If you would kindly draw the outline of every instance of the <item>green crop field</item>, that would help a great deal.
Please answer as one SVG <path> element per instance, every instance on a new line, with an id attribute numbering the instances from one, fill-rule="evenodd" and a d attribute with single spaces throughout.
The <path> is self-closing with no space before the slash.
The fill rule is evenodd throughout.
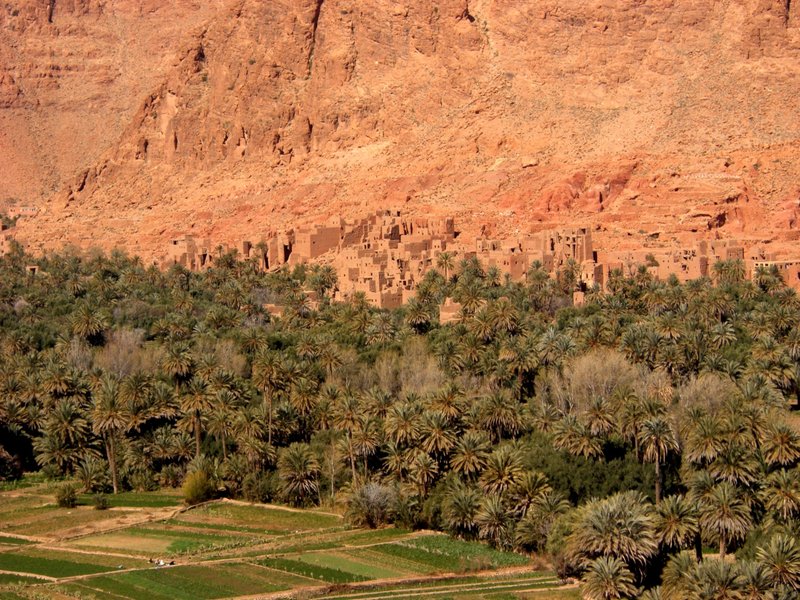
<path id="1" fill-rule="evenodd" d="M 0 554 L 0 570 L 17 572 L 27 574 L 43 575 L 50 577 L 67 577 L 97 573 L 108 571 L 110 567 L 84 562 L 79 562 L 36 556 L 31 556 L 10 552 Z"/>
<path id="2" fill-rule="evenodd" d="M 152 508 L 163 508 L 172 507 L 179 508 L 182 504 L 182 499 L 178 490 L 172 493 L 156 492 L 124 492 L 116 495 L 110 494 L 105 495 L 109 507 Z M 94 495 L 86 494 L 79 495 L 79 504 L 89 506 L 93 505 L 94 499 Z"/>
<path id="3" fill-rule="evenodd" d="M 76 547 L 87 549 L 107 549 L 129 554 L 161 554 L 167 556 L 173 556 L 196 551 L 202 549 L 213 549 L 229 546 L 254 539 L 250 536 L 246 537 L 182 529 L 166 524 L 160 524 L 156 526 L 142 527 L 137 526 L 128 528 L 121 531 L 81 538 L 74 543 Z"/>
<path id="4" fill-rule="evenodd" d="M 499 552 L 482 545 L 455 540 L 443 535 L 431 535 L 388 544 L 384 544 L 372 547 L 372 551 L 382 553 L 394 559 L 399 559 L 429 567 L 430 572 L 441 571 L 458 572 L 525 565 L 527 561 L 522 555 Z"/>
<path id="5" fill-rule="evenodd" d="M 19 575 L 8 573 L 0 573 L 0 586 L 42 583 L 46 580 L 31 576 Z"/>
<path id="6" fill-rule="evenodd" d="M 482 544 L 459 541 L 440 534 L 422 534 L 397 528 L 351 529 L 338 514 L 276 506 L 219 501 L 176 513 L 179 497 L 173 493 L 125 493 L 109 497 L 110 510 L 98 511 L 87 505 L 69 509 L 56 507 L 50 487 L 43 484 L 0 493 L 0 600 L 42 598 L 116 600 L 214 599 L 282 592 L 310 597 L 335 597 L 365 600 L 409 597 L 409 593 L 432 598 L 535 598 L 537 591 L 560 588 L 552 573 L 534 573 L 526 556 L 496 551 Z M 513 573 L 498 576 L 493 570 L 514 567 Z M 83 496 L 80 501 L 91 502 L 91 497 Z M 15 537 L 37 533 L 38 537 Z"/>
<path id="7" fill-rule="evenodd" d="M 313 511 L 299 511 L 267 506 L 251 505 L 240 505 L 229 503 L 214 503 L 183 513 L 176 518 L 177 522 L 188 524 L 199 524 L 210 527 L 219 526 L 231 526 L 257 532 L 269 533 L 277 535 L 300 531 L 317 530 L 341 526 L 343 521 L 340 516 Z"/>
<path id="8" fill-rule="evenodd" d="M 0 545 L 10 545 L 14 546 L 21 545 L 27 545 L 33 543 L 29 540 L 22 538 L 5 535 L 0 535 Z"/>

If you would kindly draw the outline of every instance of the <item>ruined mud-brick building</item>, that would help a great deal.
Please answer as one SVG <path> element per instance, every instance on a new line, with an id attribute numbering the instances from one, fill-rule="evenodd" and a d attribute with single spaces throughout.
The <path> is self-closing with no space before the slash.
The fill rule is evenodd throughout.
<path id="1" fill-rule="evenodd" d="M 402 217 L 399 211 L 380 211 L 365 219 L 341 223 L 338 246 L 324 260 L 338 272 L 338 286 L 336 297 L 344 298 L 355 292 L 363 292 L 370 303 L 378 307 L 389 308 L 400 306 L 412 297 L 417 285 L 429 270 L 435 266 L 436 256 L 450 247 L 458 235 L 452 218 L 432 219 Z M 293 255 L 293 260 L 307 260 L 308 246 L 302 246 L 298 255 Z M 329 237 L 320 237 L 320 243 L 328 247 L 333 240 Z M 322 231 L 323 236 L 330 236 L 330 232 Z"/>
<path id="2" fill-rule="evenodd" d="M 477 239 L 475 255 L 485 267 L 495 267 L 504 275 L 508 275 L 513 281 L 519 281 L 524 279 L 529 269 L 534 263 L 538 263 L 546 272 L 552 273 L 562 268 L 572 261 L 589 272 L 589 265 L 596 264 L 596 254 L 593 249 L 591 231 L 586 228 L 542 232 L 508 240 L 481 238 Z"/>
<path id="3" fill-rule="evenodd" d="M 653 277 L 663 280 L 675 275 L 681 282 L 713 275 L 713 264 L 721 260 L 743 260 L 747 278 L 760 266 L 775 267 L 788 285 L 800 290 L 800 260 L 780 260 L 760 247 L 755 240 L 701 240 L 685 247 L 656 247 L 610 252 L 595 248 L 591 230 L 582 228 L 537 232 L 509 239 L 478 238 L 467 241 L 460 236 L 452 218 L 409 218 L 396 211 L 382 210 L 361 219 L 332 218 L 324 224 L 271 233 L 256 245 L 246 240 L 235 249 L 241 259 L 256 259 L 261 268 L 268 270 L 314 261 L 332 266 L 339 276 L 334 299 L 345 299 L 357 291 L 363 293 L 372 305 L 382 308 L 397 308 L 413 297 L 420 282 L 437 264 L 437 257 L 444 252 L 452 254 L 454 264 L 465 258 L 476 257 L 486 269 L 493 267 L 513 281 L 523 281 L 534 264 L 552 275 L 569 265 L 576 267 L 581 293 L 593 289 L 605 290 L 613 271 L 631 277 L 643 266 Z M 180 264 L 193 271 L 209 268 L 220 253 L 232 249 L 225 246 L 214 246 L 206 239 L 198 240 L 188 235 L 171 241 L 164 264 Z M 458 308 L 443 307 L 444 319 L 456 320 Z"/>
<path id="4" fill-rule="evenodd" d="M 211 267 L 213 260 L 213 256 L 211 243 L 208 239 L 198 240 L 189 234 L 170 241 L 163 266 L 169 266 L 175 264 L 181 265 L 187 269 L 194 271 L 199 271 L 207 269 Z"/>

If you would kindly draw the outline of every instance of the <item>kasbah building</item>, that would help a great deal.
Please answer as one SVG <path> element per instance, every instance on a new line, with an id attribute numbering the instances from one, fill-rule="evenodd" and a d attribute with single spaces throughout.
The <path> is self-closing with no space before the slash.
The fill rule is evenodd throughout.
<path id="1" fill-rule="evenodd" d="M 592 233 L 588 228 L 562 229 L 533 233 L 511 239 L 472 238 L 468 240 L 459 234 L 453 218 L 408 218 L 394 210 L 382 210 L 361 219 L 351 220 L 335 218 L 322 225 L 308 226 L 272 234 L 256 245 L 246 240 L 236 249 L 240 259 L 256 259 L 261 269 L 270 270 L 312 262 L 331 265 L 339 277 L 334 299 L 342 301 L 355 292 L 362 292 L 373 306 L 380 308 L 397 308 L 415 296 L 415 288 L 428 271 L 436 267 L 438 255 L 447 251 L 455 262 L 475 256 L 485 268 L 495 267 L 514 281 L 523 281 L 529 268 L 537 261 L 546 272 L 553 274 L 572 261 L 579 266 L 580 290 L 605 289 L 611 273 L 616 270 L 631 276 L 643 265 L 655 278 L 662 280 L 674 275 L 682 282 L 712 275 L 712 267 L 718 260 L 742 260 L 749 279 L 759 267 L 776 267 L 786 284 L 800 291 L 800 260 L 778 260 L 754 243 L 749 248 L 746 240 L 700 240 L 686 248 L 647 248 L 635 251 L 604 251 L 593 244 Z M 210 268 L 219 252 L 220 245 L 188 235 L 171 241 L 161 267 L 177 264 L 195 272 Z M 451 303 L 441 308 L 443 322 L 458 313 L 458 306 Z M 574 298 L 576 304 L 583 302 L 583 291 L 576 291 Z"/>

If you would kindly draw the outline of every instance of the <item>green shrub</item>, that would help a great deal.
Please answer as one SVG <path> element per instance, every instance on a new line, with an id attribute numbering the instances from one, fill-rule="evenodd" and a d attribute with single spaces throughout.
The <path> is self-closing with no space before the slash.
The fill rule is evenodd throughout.
<path id="1" fill-rule="evenodd" d="M 81 484 L 83 491 L 88 492 L 100 492 L 106 489 L 109 483 L 109 475 L 107 462 L 88 455 L 81 463 L 76 470 L 76 475 Z"/>
<path id="2" fill-rule="evenodd" d="M 130 487 L 139 492 L 156 491 L 159 487 L 159 483 L 150 471 L 143 470 L 138 469 L 128 474 L 127 481 Z"/>
<path id="3" fill-rule="evenodd" d="M 93 505 L 96 510 L 105 510 L 109 508 L 109 502 L 108 497 L 104 494 L 95 494 L 92 499 Z"/>
<path id="4" fill-rule="evenodd" d="M 190 505 L 198 504 L 212 498 L 214 493 L 214 488 L 208 476 L 205 471 L 195 471 L 188 474 L 184 481 L 182 489 L 185 502 Z"/>
<path id="5" fill-rule="evenodd" d="M 278 484 L 275 472 L 252 472 L 242 480 L 241 493 L 242 497 L 248 501 L 265 503 L 270 502 L 275 498 L 278 490 Z"/>
<path id="6" fill-rule="evenodd" d="M 77 492 L 75 486 L 68 483 L 58 487 L 56 491 L 56 502 L 59 507 L 70 508 L 75 508 L 77 505 Z"/>
<path id="7" fill-rule="evenodd" d="M 183 476 L 183 470 L 176 465 L 169 464 L 163 467 L 159 473 L 157 478 L 160 486 L 163 487 L 176 488 L 178 487 Z"/>
<path id="8" fill-rule="evenodd" d="M 18 457 L 13 456 L 0 445 L 0 481 L 10 481 L 19 479 L 22 475 L 22 470 L 21 463 Z M 6 433 L 5 428 L 0 426 L 0 431 L 4 436 Z"/>
<path id="9" fill-rule="evenodd" d="M 60 479 L 63 475 L 56 465 L 52 464 L 46 464 L 41 468 L 40 472 L 44 478 L 48 481 L 54 481 Z"/>
<path id="10" fill-rule="evenodd" d="M 373 529 L 390 521 L 393 515 L 393 509 L 397 502 L 397 494 L 393 487 L 374 482 L 368 482 L 355 490 L 348 500 L 347 518 L 354 525 L 360 527 L 366 526 Z"/>

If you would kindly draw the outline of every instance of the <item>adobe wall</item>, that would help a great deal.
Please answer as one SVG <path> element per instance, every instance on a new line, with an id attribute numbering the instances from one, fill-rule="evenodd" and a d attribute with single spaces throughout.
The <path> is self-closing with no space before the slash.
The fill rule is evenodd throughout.
<path id="1" fill-rule="evenodd" d="M 777 261 L 754 240 L 701 240 L 686 247 L 680 247 L 676 239 L 673 244 L 624 252 L 606 252 L 593 238 L 592 231 L 587 228 L 574 228 L 555 231 L 542 231 L 508 239 L 496 239 L 484 236 L 468 239 L 461 238 L 453 219 L 405 218 L 399 210 L 383 210 L 355 220 L 330 219 L 326 224 L 272 233 L 255 246 L 246 240 L 238 249 L 242 258 L 257 257 L 261 267 L 267 270 L 314 261 L 331 265 L 338 274 L 337 298 L 345 298 L 356 292 L 364 292 L 372 305 L 383 308 L 398 306 L 414 296 L 416 287 L 429 271 L 435 268 L 439 254 L 448 252 L 455 267 L 464 259 L 475 257 L 487 268 L 494 267 L 514 281 L 523 281 L 532 265 L 538 262 L 546 272 L 553 274 L 571 264 L 577 265 L 581 291 L 597 288 L 606 290 L 611 272 L 619 270 L 628 276 L 635 275 L 642 265 L 656 278 L 665 279 L 673 275 L 684 281 L 713 275 L 711 267 L 717 260 L 745 260 L 747 277 L 751 277 L 755 264 L 769 262 L 776 265 L 789 286 L 800 289 L 800 261 Z M 181 264 L 192 270 L 208 269 L 214 258 L 210 241 L 186 236 L 172 241 L 166 252 L 165 264 Z"/>

